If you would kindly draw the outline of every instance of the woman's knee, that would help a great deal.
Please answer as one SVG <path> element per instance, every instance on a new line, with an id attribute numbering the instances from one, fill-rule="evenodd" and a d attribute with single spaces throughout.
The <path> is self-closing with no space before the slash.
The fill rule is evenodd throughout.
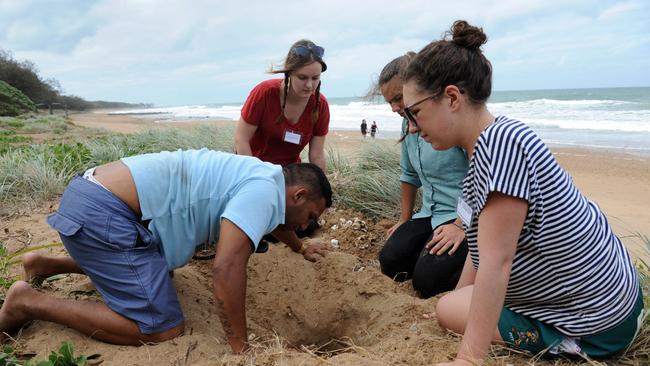
<path id="1" fill-rule="evenodd" d="M 428 298 L 443 292 L 449 291 L 455 288 L 456 282 L 453 281 L 454 274 L 449 267 L 449 263 L 445 263 L 443 256 L 436 256 L 423 252 L 417 262 L 413 271 L 413 288 L 418 291 L 423 298 Z"/>
<path id="2" fill-rule="evenodd" d="M 449 318 L 453 311 L 451 304 L 453 300 L 450 300 L 452 292 L 442 296 L 438 301 L 436 305 L 436 315 L 439 325 L 444 328 L 450 329 L 449 324 Z"/>
<path id="3" fill-rule="evenodd" d="M 391 246 L 388 240 L 380 252 L 378 258 L 380 266 L 382 273 L 392 278 L 398 274 L 400 265 L 400 260 L 399 256 L 395 252 L 392 244 Z"/>
<path id="4" fill-rule="evenodd" d="M 422 298 L 429 298 L 434 296 L 449 289 L 443 288 L 442 283 L 438 278 L 427 276 L 429 273 L 425 271 L 418 271 L 417 265 L 414 271 L 412 279 L 413 288 L 417 291 Z"/>
<path id="5" fill-rule="evenodd" d="M 463 333 L 469 312 L 469 305 L 471 301 L 472 286 L 469 286 L 447 293 L 439 299 L 436 305 L 436 317 L 441 327 L 451 330 L 457 333 Z"/>

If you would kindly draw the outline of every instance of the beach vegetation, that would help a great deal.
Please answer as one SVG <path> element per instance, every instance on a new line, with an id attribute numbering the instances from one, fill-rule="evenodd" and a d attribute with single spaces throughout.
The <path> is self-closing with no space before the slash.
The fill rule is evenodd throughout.
<path id="1" fill-rule="evenodd" d="M 41 134 L 51 134 L 58 136 L 57 140 L 62 140 L 66 138 L 65 134 L 71 130 L 72 126 L 68 119 L 58 115 L 46 115 L 35 113 L 29 113 L 14 117 L 0 117 L 0 156 L 8 151 L 27 147 L 33 143 L 34 135 Z M 48 140 L 55 140 L 53 138 Z"/>
<path id="2" fill-rule="evenodd" d="M 41 361 L 31 361 L 25 364 L 28 366 L 85 366 L 89 358 L 95 358 L 100 356 L 98 355 L 93 355 L 90 357 L 83 355 L 75 356 L 72 344 L 64 341 L 61 344 L 57 352 L 52 350 L 47 360 Z"/>
<path id="3" fill-rule="evenodd" d="M 42 245 L 25 248 L 10 254 L 4 244 L 0 242 L 0 286 L 8 289 L 20 277 L 10 274 L 12 273 L 11 268 L 22 263 L 20 257 L 27 253 L 55 247 L 60 247 L 63 245 L 61 242 Z"/>
<path id="4" fill-rule="evenodd" d="M 10 345 L 4 345 L 2 350 L 0 353 L 0 366 L 83 366 L 87 364 L 89 360 L 99 359 L 100 355 L 96 354 L 89 356 L 81 355 L 75 356 L 72 344 L 64 340 L 56 351 L 52 351 L 46 360 L 42 360 L 40 361 L 35 358 L 30 360 L 25 360 L 25 356 L 20 354 Z"/>
<path id="5" fill-rule="evenodd" d="M 32 62 L 27 60 L 21 61 L 15 60 L 10 52 L 6 51 L 0 50 L 0 79 L 19 90 L 36 104 L 41 103 L 51 103 L 56 101 L 60 87 L 58 82 L 54 79 L 45 79 L 40 76 L 36 65 Z"/>
<path id="6" fill-rule="evenodd" d="M 96 108 L 143 108 L 150 107 L 150 104 L 142 103 L 130 103 L 99 101 L 87 101 L 78 96 L 72 95 L 65 95 L 59 82 L 53 78 L 45 78 L 40 75 L 38 69 L 34 63 L 28 60 L 24 60 L 20 61 L 13 58 L 11 52 L 4 50 L 0 50 L 0 86 L 0 115 L 14 116 L 30 110 L 34 110 L 35 106 L 43 106 L 52 108 L 56 106 L 67 109 L 78 110 L 84 110 Z M 26 110 L 21 112 L 9 114 L 5 114 L 3 110 L 3 92 L 5 89 L 2 84 L 8 85 L 26 98 L 26 101 L 20 102 L 30 107 Z"/>
<path id="7" fill-rule="evenodd" d="M 400 168 L 400 157 L 399 146 L 388 143 L 364 144 L 351 160 L 343 157 L 336 151 L 329 150 L 327 155 L 330 172 L 330 179 L 334 189 L 337 204 L 357 210 L 372 218 L 385 219 L 394 219 L 398 217 L 400 211 L 401 191 L 399 178 L 401 173 Z M 421 198 L 418 194 L 415 206 L 419 207 L 421 203 Z"/>
<path id="8" fill-rule="evenodd" d="M 28 114 L 30 115 L 23 116 L 19 120 L 22 125 L 19 132 L 27 134 L 46 133 L 51 132 L 57 134 L 62 134 L 70 129 L 70 122 L 62 116 L 56 115 L 50 115 Z"/>
<path id="9" fill-rule="evenodd" d="M 35 110 L 35 104 L 18 89 L 11 86 L 11 85 L 0 79 L 0 116 L 15 116 Z"/>
<path id="10" fill-rule="evenodd" d="M 0 154 L 10 149 L 10 148 L 23 145 L 32 141 L 31 137 L 19 135 L 17 135 L 15 131 L 10 130 L 0 129 Z"/>
<path id="11" fill-rule="evenodd" d="M 15 353 L 15 350 L 9 345 L 4 345 L 2 350 L 0 353 L 0 366 L 20 366 L 24 364 L 24 361 L 20 360 Z"/>
<path id="12" fill-rule="evenodd" d="M 70 144 L 59 143 L 57 144 L 40 144 L 8 151 L 0 156 L 0 202 L 7 203 L 29 199 L 35 202 L 42 202 L 53 198 L 62 192 L 75 173 L 81 170 L 89 159 L 89 151 L 82 143 Z"/>
<path id="13" fill-rule="evenodd" d="M 195 128 L 181 129 L 166 128 L 152 129 L 139 133 L 128 135 L 111 135 L 85 139 L 71 143 L 47 143 L 16 147 L 3 144 L 0 134 L 0 203 L 4 205 L 28 201 L 39 204 L 61 194 L 71 179 L 88 168 L 114 161 L 126 156 L 163 151 L 173 151 L 179 149 L 199 149 L 205 147 L 210 149 L 231 152 L 234 148 L 232 135 L 233 128 L 209 126 L 200 126 Z M 56 133 L 57 126 L 66 125 L 63 118 L 55 116 L 24 118 L 21 131 L 34 131 L 40 128 Z"/>
<path id="14" fill-rule="evenodd" d="M 24 135 L 47 133 L 62 134 L 70 130 L 72 126 L 71 122 L 63 116 L 59 115 L 51 115 L 35 113 L 28 113 L 13 117 L 0 117 L 0 130 L 11 130 L 17 134 Z"/>

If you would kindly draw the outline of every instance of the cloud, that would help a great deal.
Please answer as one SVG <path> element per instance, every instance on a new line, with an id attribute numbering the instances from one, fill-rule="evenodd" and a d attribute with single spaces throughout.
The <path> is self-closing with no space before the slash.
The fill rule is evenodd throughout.
<path id="1" fill-rule="evenodd" d="M 265 73 L 271 65 L 281 63 L 291 44 L 297 39 L 308 38 L 325 47 L 328 70 L 323 76 L 323 91 L 329 96 L 363 95 L 386 62 L 408 50 L 418 50 L 447 30 L 455 19 L 463 18 L 484 28 L 490 38 L 484 50 L 495 66 L 495 86 L 502 88 L 529 88 L 570 82 L 573 73 L 577 83 L 589 78 L 587 72 L 620 67 L 624 59 L 635 60 L 634 68 L 642 67 L 650 57 L 648 6 L 639 1 L 608 1 L 598 5 L 586 0 L 476 1 L 437 4 L 422 0 L 399 3 L 385 0 L 352 2 L 347 0 L 274 2 L 255 0 L 245 2 L 196 0 L 190 2 L 175 0 L 20 1 L 0 0 L 0 47 L 13 51 L 15 56 L 36 62 L 43 76 L 57 78 L 66 91 L 89 98 L 176 104 L 243 100 L 255 83 L 271 76 Z M 624 69 L 621 71 L 642 75 L 642 71 Z M 602 83 L 616 85 L 616 79 Z M 647 76 L 639 81 L 650 83 Z"/>
<path id="2" fill-rule="evenodd" d="M 598 18 L 600 20 L 606 21 L 624 17 L 635 12 L 643 10 L 647 11 L 647 5 L 643 3 L 636 1 L 626 1 L 628 2 L 617 3 L 607 8 L 601 12 Z"/>

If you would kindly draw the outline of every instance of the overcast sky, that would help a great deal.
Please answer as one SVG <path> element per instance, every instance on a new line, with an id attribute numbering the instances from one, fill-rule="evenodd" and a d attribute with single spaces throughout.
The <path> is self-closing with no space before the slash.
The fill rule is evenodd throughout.
<path id="1" fill-rule="evenodd" d="M 0 0 L 0 49 L 10 51 L 16 59 L 34 61 L 43 77 L 57 79 L 66 93 L 94 100 L 149 102 L 160 106 L 244 101 L 254 84 L 272 76 L 266 73 L 272 64 L 281 64 L 292 42 L 305 37 L 324 47 L 328 69 L 323 75 L 323 91 L 329 98 L 363 95 L 385 63 L 408 50 L 417 51 L 442 34 L 458 18 L 483 27 L 489 38 L 484 50 L 494 67 L 494 90 L 505 90 L 638 86 L 650 86 L 650 3 L 646 0 L 615 1 L 565 0 L 451 1 L 395 1 L 305 0 L 296 1 L 118 0 Z"/>

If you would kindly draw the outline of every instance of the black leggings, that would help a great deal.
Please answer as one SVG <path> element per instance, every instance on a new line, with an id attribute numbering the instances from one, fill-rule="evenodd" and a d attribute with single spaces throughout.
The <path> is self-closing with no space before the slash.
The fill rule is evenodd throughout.
<path id="1" fill-rule="evenodd" d="M 411 219 L 397 228 L 386 242 L 379 255 L 379 260 L 382 272 L 389 277 L 401 282 L 413 278 L 413 288 L 424 298 L 428 298 L 440 293 L 451 290 L 457 285 L 463 267 L 468 250 L 466 239 L 462 242 L 454 254 L 431 255 L 425 247 L 426 243 L 432 238 L 433 230 L 430 217 Z M 454 222 L 451 220 L 442 224 Z"/>

